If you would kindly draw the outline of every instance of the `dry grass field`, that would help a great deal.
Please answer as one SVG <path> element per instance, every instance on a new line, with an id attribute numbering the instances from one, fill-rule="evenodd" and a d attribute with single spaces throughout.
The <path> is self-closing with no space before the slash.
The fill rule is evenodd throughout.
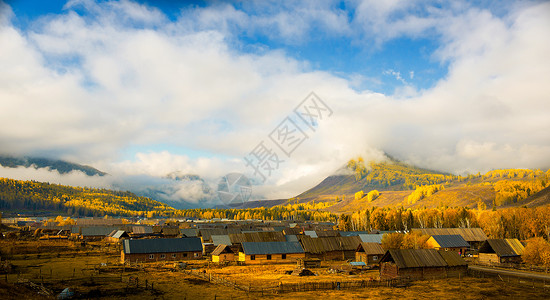
<path id="1" fill-rule="evenodd" d="M 82 248 L 80 244 L 67 241 L 52 242 L 44 241 L 15 241 L 1 240 L 0 245 L 2 260 L 8 259 L 13 267 L 9 274 L 0 274 L 0 299 L 52 299 L 67 286 L 76 292 L 76 298 L 85 299 L 275 299 L 283 298 L 310 299 L 321 296 L 333 299 L 518 299 L 550 298 L 550 290 L 525 286 L 504 284 L 500 281 L 493 279 L 469 278 L 413 282 L 409 286 L 400 288 L 388 287 L 373 287 L 343 290 L 326 290 L 311 292 L 289 292 L 282 294 L 247 292 L 229 287 L 212 283 L 207 280 L 188 274 L 189 269 L 206 274 L 211 274 L 242 285 L 255 287 L 262 286 L 275 286 L 279 284 L 366 280 L 377 277 L 377 272 L 373 270 L 354 275 L 337 274 L 329 273 L 329 264 L 323 264 L 323 268 L 311 270 L 319 276 L 298 277 L 284 273 L 293 269 L 295 265 L 249 266 L 215 266 L 205 260 L 190 262 L 184 272 L 172 263 L 158 263 L 128 266 L 122 266 L 119 261 L 119 255 L 115 247 L 100 247 L 98 243 Z M 44 286 L 51 295 L 40 295 L 37 286 Z M 332 266 L 337 266 L 342 263 L 336 262 Z"/>

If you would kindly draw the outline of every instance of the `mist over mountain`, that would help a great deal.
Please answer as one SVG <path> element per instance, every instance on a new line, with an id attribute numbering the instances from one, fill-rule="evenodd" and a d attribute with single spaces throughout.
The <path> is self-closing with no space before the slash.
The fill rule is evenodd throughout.
<path id="1" fill-rule="evenodd" d="M 4 155 L 0 155 L 0 165 L 6 167 L 12 168 L 23 167 L 27 168 L 32 167 L 36 169 L 43 168 L 47 168 L 51 170 L 56 170 L 61 174 L 65 174 L 74 171 L 80 171 L 84 173 L 89 176 L 99 175 L 103 176 L 108 174 L 93 167 L 65 161 L 63 160 L 52 159 L 40 157 L 33 157 L 27 156 L 19 157 Z"/>

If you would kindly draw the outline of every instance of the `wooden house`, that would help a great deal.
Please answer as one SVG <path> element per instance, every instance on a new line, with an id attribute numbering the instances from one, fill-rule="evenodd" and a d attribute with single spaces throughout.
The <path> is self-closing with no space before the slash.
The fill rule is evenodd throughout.
<path id="1" fill-rule="evenodd" d="M 242 250 L 239 254 L 238 260 L 247 264 L 258 264 L 295 263 L 300 258 L 305 258 L 305 252 L 299 242 L 288 242 L 242 242 Z"/>
<path id="2" fill-rule="evenodd" d="M 394 250 L 389 250 L 384 254 L 380 260 L 380 279 L 387 279 L 405 278 L 413 280 L 432 279 L 437 279 L 453 277 L 460 277 L 466 275 L 468 266 L 462 257 L 459 256 L 457 252 L 451 251 L 446 251 L 431 249 L 398 249 Z"/>
<path id="3" fill-rule="evenodd" d="M 470 246 L 464 239 L 461 235 L 433 235 L 427 240 L 427 244 L 429 247 L 437 250 L 454 251 L 458 253 L 462 256 L 465 254 L 466 250 L 470 248 Z"/>
<path id="4" fill-rule="evenodd" d="M 153 227 L 151 226 L 142 226 L 144 225 L 137 226 L 137 225 L 131 227 L 131 237 L 142 237 L 149 236 L 153 235 Z"/>
<path id="5" fill-rule="evenodd" d="M 461 235 L 471 248 L 475 249 L 479 249 L 482 243 L 487 240 L 487 236 L 481 228 L 424 228 L 422 229 L 411 229 L 414 231 L 418 231 L 423 234 L 432 236 L 435 235 Z"/>
<path id="6" fill-rule="evenodd" d="M 162 227 L 161 232 L 162 237 L 166 237 L 173 238 L 178 237 L 180 234 L 180 229 L 177 227 Z"/>
<path id="7" fill-rule="evenodd" d="M 122 241 L 123 249 L 121 252 L 121 262 L 144 262 L 167 261 L 173 261 L 197 259 L 201 259 L 203 250 L 200 238 L 164 238 L 162 239 L 141 239 L 137 240 L 127 239 Z"/>
<path id="8" fill-rule="evenodd" d="M 106 241 L 110 242 L 115 243 L 119 242 L 124 239 L 128 239 L 130 237 L 128 233 L 126 231 L 120 230 L 115 230 L 109 234 L 106 238 Z"/>
<path id="9" fill-rule="evenodd" d="M 80 239 L 88 241 L 94 241 L 101 240 L 108 236 L 113 230 L 118 230 L 118 227 L 102 226 L 88 226 L 84 227 L 80 227 L 79 236 Z"/>
<path id="10" fill-rule="evenodd" d="M 522 259 L 521 256 L 524 250 L 524 247 L 519 240 L 515 239 L 489 239 L 480 246 L 478 259 L 479 263 L 486 264 L 513 263 L 521 263 Z"/>
<path id="11" fill-rule="evenodd" d="M 230 262 L 235 261 L 235 253 L 229 245 L 221 244 L 219 244 L 214 250 L 211 255 L 212 255 L 212 262 L 222 263 L 225 262 Z"/>
<path id="12" fill-rule="evenodd" d="M 276 232 L 246 232 L 235 234 L 228 234 L 232 245 L 241 244 L 245 242 L 286 242 L 286 238 L 282 232 Z"/>
<path id="13" fill-rule="evenodd" d="M 376 243 L 367 243 L 361 242 L 357 248 L 355 254 L 355 262 L 363 262 L 368 265 L 378 264 L 380 260 L 385 253 L 385 251 L 380 244 Z"/>
<path id="14" fill-rule="evenodd" d="M 306 258 L 318 258 L 322 260 L 342 260 L 355 259 L 355 253 L 359 244 L 361 243 L 361 239 L 357 236 L 337 237 L 324 237 L 312 238 L 306 235 L 298 236 L 298 237 L 303 248 L 306 253 Z"/>

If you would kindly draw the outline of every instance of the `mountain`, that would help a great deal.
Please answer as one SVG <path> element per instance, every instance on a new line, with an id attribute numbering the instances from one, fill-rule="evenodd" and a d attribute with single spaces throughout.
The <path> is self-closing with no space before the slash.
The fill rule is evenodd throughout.
<path id="1" fill-rule="evenodd" d="M 365 163 L 362 158 L 354 159 L 350 160 L 347 164 L 325 179 L 319 184 L 296 197 L 301 202 L 306 202 L 316 199 L 321 199 L 328 196 L 341 195 L 354 195 L 357 191 L 362 191 L 366 193 L 372 190 L 395 191 L 412 190 L 418 185 L 440 184 L 449 181 L 454 180 L 459 177 L 450 174 L 421 168 L 403 163 L 389 156 L 388 155 L 387 160 L 376 163 L 375 162 Z"/>
<path id="2" fill-rule="evenodd" d="M 443 207 L 463 207 L 487 209 L 494 207 L 529 206 L 538 206 L 550 203 L 550 193 L 549 187 L 550 170 L 545 173 L 539 170 L 517 169 L 494 170 L 482 175 L 459 176 L 447 173 L 430 170 L 406 164 L 388 156 L 385 161 L 365 163 L 361 158 L 351 160 L 344 166 L 312 188 L 297 196 L 288 200 L 285 204 L 331 202 L 335 203 L 324 210 L 335 213 L 350 213 L 371 207 L 379 207 L 413 209 Z M 374 200 L 368 196 L 370 191 L 378 195 Z"/>
<path id="3" fill-rule="evenodd" d="M 24 167 L 26 168 L 33 167 L 37 169 L 40 168 L 48 168 L 52 170 L 57 170 L 60 174 L 64 174 L 73 171 L 80 171 L 84 173 L 89 176 L 96 176 L 94 175 L 103 176 L 108 174 L 98 170 L 92 167 L 86 165 L 82 165 L 61 160 L 47 159 L 49 158 L 33 157 L 28 156 L 20 157 L 16 157 L 4 155 L 0 155 L 0 165 L 10 168 Z"/>
<path id="4" fill-rule="evenodd" d="M 529 197 L 523 201 L 524 205 L 528 207 L 533 207 L 546 205 L 550 204 L 550 186 L 549 186 Z"/>

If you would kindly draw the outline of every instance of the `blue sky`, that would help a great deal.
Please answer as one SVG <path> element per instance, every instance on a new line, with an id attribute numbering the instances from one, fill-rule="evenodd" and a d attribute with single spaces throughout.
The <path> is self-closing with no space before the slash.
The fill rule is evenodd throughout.
<path id="1" fill-rule="evenodd" d="M 379 160 L 385 153 L 423 167 L 462 174 L 482 172 L 497 168 L 550 168 L 549 104 L 550 48 L 550 3 L 543 1 L 270 1 L 195 1 L 30 1 L 0 1 L 0 141 L 4 152 L 15 155 L 44 155 L 89 164 L 118 176 L 149 176 L 157 178 L 173 172 L 198 174 L 213 182 L 229 172 L 242 172 L 252 177 L 254 172 L 242 161 L 262 140 L 276 151 L 268 136 L 287 117 L 296 118 L 292 110 L 313 91 L 334 113 L 319 123 L 315 131 L 306 132 L 308 138 L 257 188 L 257 194 L 267 198 L 290 197 L 314 185 L 356 155 Z M 0 176 L 15 176 L 11 170 L 0 169 Z M 37 178 L 31 173 L 19 177 Z"/>
<path id="2" fill-rule="evenodd" d="M 405 36 L 382 42 L 371 36 L 357 37 L 352 34 L 340 35 L 312 27 L 303 37 L 287 39 L 271 35 L 267 32 L 248 32 L 241 28 L 234 36 L 231 45 L 238 51 L 253 53 L 262 52 L 262 49 L 280 50 L 295 59 L 309 63 L 311 69 L 327 71 L 344 77 L 357 76 L 364 76 L 365 80 L 353 86 L 359 90 L 366 89 L 386 94 L 392 94 L 396 88 L 404 86 L 413 86 L 418 89 L 426 89 L 431 87 L 447 73 L 447 63 L 434 59 L 432 55 L 439 45 L 437 36 L 426 35 L 418 37 Z M 23 1 L 8 1 L 17 18 L 15 23 L 22 29 L 28 28 L 38 19 L 67 13 L 66 1 L 53 0 L 49 1 L 21 0 Z M 221 5 L 222 2 L 196 1 L 136 1 L 144 5 L 157 8 L 170 20 L 175 22 L 185 13 L 191 13 L 198 8 Z M 343 12 L 350 22 L 354 22 L 355 12 L 353 6 L 342 2 L 334 2 L 330 6 Z M 234 2 L 232 6 L 251 15 L 255 14 L 254 8 L 242 3 Z M 90 12 L 75 5 L 73 10 L 84 16 Z M 265 14 L 262 9 L 257 16 Z"/>

